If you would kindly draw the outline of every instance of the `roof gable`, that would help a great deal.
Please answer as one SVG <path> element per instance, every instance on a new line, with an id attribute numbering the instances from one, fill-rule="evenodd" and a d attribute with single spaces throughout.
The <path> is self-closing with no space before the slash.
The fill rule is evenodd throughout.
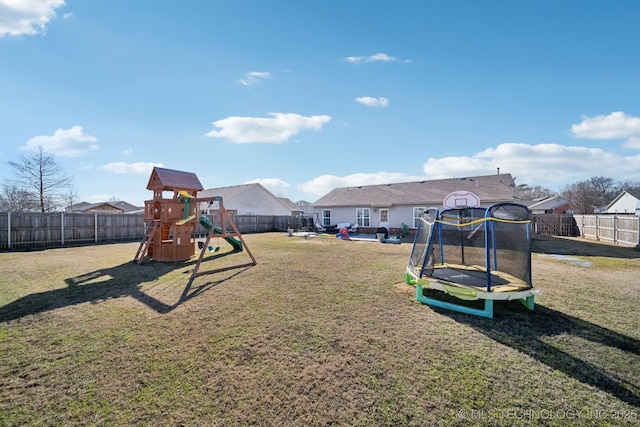
<path id="1" fill-rule="evenodd" d="M 612 207 L 627 195 L 635 199 L 639 202 L 640 202 L 640 189 L 633 189 L 629 190 L 624 190 L 615 197 L 606 207 L 607 210 L 611 209 Z"/>
<path id="2" fill-rule="evenodd" d="M 639 200 L 640 200 L 640 188 L 636 188 L 632 189 L 626 190 L 628 194 L 629 194 Z"/>
<path id="3" fill-rule="evenodd" d="M 283 202 L 289 208 L 293 211 L 297 212 L 301 211 L 301 209 L 298 205 L 288 198 L 284 197 L 280 197 L 279 200 Z"/>
<path id="4" fill-rule="evenodd" d="M 281 198 L 277 197 L 267 189 L 259 183 L 248 183 L 239 185 L 206 189 L 198 194 L 198 198 L 204 198 L 216 196 L 220 196 L 227 207 L 237 204 L 245 208 L 252 204 L 251 211 L 262 212 L 261 208 L 278 206 L 277 210 L 291 211 L 301 211 L 296 205 L 292 206 Z M 252 201 L 248 204 L 247 202 L 248 198 Z"/>

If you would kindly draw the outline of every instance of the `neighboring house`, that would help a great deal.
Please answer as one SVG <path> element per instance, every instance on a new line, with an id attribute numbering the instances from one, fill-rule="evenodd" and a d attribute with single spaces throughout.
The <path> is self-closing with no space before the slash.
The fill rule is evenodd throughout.
<path id="1" fill-rule="evenodd" d="M 336 188 L 312 204 L 321 226 L 329 226 L 341 223 L 357 224 L 361 230 L 374 229 L 378 227 L 385 227 L 394 232 L 401 229 L 403 224 L 416 229 L 421 213 L 428 207 L 443 208 L 445 197 L 457 192 L 469 192 L 478 197 L 480 206 L 485 207 L 497 203 L 514 201 L 513 191 L 516 184 L 510 174 L 491 175 L 401 183 Z"/>
<path id="2" fill-rule="evenodd" d="M 291 215 L 296 216 L 300 216 L 302 215 L 302 211 L 298 205 L 289 199 L 285 197 L 280 197 L 279 199 L 289 207 L 291 211 Z"/>
<path id="3" fill-rule="evenodd" d="M 296 209 L 296 212 L 299 212 L 296 207 L 292 207 L 288 204 L 273 194 L 259 183 L 250 183 L 246 184 L 226 187 L 213 188 L 204 190 L 199 193 L 198 197 L 208 197 L 221 196 L 226 210 L 230 213 L 241 215 L 268 215 L 287 216 L 294 215 L 292 209 Z M 208 214 L 215 212 L 217 208 L 216 204 L 200 203 L 199 210 Z"/>
<path id="4" fill-rule="evenodd" d="M 314 212 L 313 208 L 313 204 L 304 200 L 299 200 L 301 201 L 296 202 L 296 204 L 299 208 L 301 211 L 303 216 L 308 217 L 312 217 Z"/>
<path id="5" fill-rule="evenodd" d="M 632 190 L 622 191 L 614 200 L 607 205 L 605 213 L 615 214 L 615 213 L 640 215 L 640 189 L 634 189 Z"/>
<path id="6" fill-rule="evenodd" d="M 92 203 L 82 202 L 78 203 L 65 208 L 65 212 L 70 213 L 79 213 L 124 214 L 141 213 L 145 209 L 133 205 L 123 201 L 111 201 L 107 202 Z"/>
<path id="7" fill-rule="evenodd" d="M 558 215 L 565 214 L 573 214 L 571 202 L 558 196 L 552 196 L 541 200 L 528 205 L 529 209 L 531 210 L 532 214 L 554 214 Z"/>

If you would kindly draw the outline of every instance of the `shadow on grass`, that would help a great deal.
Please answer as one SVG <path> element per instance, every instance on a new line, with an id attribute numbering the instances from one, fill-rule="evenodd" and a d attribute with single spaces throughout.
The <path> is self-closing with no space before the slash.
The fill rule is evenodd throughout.
<path id="1" fill-rule="evenodd" d="M 183 303 L 228 280 L 245 270 L 241 270 L 229 274 L 215 281 L 209 281 L 192 289 L 191 269 L 186 270 L 182 276 L 186 286 L 177 302 L 173 304 L 168 304 L 157 299 L 146 293 L 141 289 L 143 283 L 151 282 L 174 270 L 195 265 L 196 261 L 192 260 L 185 262 L 174 262 L 168 263 L 151 261 L 138 266 L 135 262 L 129 262 L 113 267 L 97 270 L 64 280 L 67 287 L 27 295 L 0 308 L 0 321 L 8 321 L 69 306 L 90 302 L 95 303 L 111 299 L 125 297 L 132 297 L 159 313 L 164 314 L 168 313 Z M 226 252 L 208 257 L 208 261 L 228 255 L 234 252 Z"/>
<path id="2" fill-rule="evenodd" d="M 640 248 L 634 247 L 605 244 L 597 241 L 589 240 L 585 238 L 567 238 L 545 235 L 535 234 L 532 238 L 532 252 L 539 253 L 564 255 L 587 256 L 612 257 L 630 259 L 640 258 Z"/>
<path id="3" fill-rule="evenodd" d="M 638 379 L 640 362 L 640 341 L 579 318 L 573 317 L 540 305 L 536 305 L 534 311 L 530 311 L 518 303 L 513 302 L 497 302 L 494 307 L 495 319 L 487 319 L 437 308 L 432 309 L 459 322 L 467 324 L 495 341 L 513 348 L 581 382 L 597 388 L 633 406 L 640 406 L 640 385 L 634 379 Z M 563 350 L 544 341 L 546 337 L 557 337 L 565 334 L 568 339 L 562 339 Z M 597 365 L 576 355 L 584 353 L 592 350 L 591 354 L 606 355 L 611 357 L 597 357 Z M 571 340 L 576 337 L 589 342 Z M 635 362 L 629 363 L 632 358 Z"/>

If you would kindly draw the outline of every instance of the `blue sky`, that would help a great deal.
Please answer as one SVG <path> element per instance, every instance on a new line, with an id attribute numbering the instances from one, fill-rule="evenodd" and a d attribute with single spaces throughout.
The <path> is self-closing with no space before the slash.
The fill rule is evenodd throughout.
<path id="1" fill-rule="evenodd" d="M 40 146 L 52 153 L 73 181 L 80 200 L 94 202 L 115 198 L 139 205 L 152 197 L 146 186 L 153 165 L 196 173 L 205 188 L 260 182 L 277 195 L 312 202 L 336 187 L 481 175 L 511 172 L 517 184 L 540 185 L 554 190 L 597 175 L 621 181 L 640 181 L 640 2 L 633 0 L 600 1 L 580 0 L 322 1 L 268 0 L 185 1 L 145 0 L 0 0 L 0 184 L 11 177 L 7 163 Z"/>

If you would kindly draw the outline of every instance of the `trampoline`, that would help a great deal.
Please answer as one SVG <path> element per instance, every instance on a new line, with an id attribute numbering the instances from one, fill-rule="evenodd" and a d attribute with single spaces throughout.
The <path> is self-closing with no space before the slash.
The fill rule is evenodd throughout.
<path id="1" fill-rule="evenodd" d="M 428 208 L 421 216 L 405 276 L 405 283 L 416 286 L 416 299 L 424 304 L 489 318 L 493 318 L 493 302 L 497 300 L 506 301 L 518 300 L 530 310 L 534 310 L 534 298 L 540 291 L 534 289 L 531 280 L 531 214 L 527 206 L 511 203 L 499 203 L 486 208 L 476 207 L 453 208 L 440 211 L 436 208 Z M 428 295 L 438 292 L 424 293 L 428 289 L 442 292 L 464 301 L 484 300 L 484 308 L 475 308 L 466 303 L 458 303 Z"/>

